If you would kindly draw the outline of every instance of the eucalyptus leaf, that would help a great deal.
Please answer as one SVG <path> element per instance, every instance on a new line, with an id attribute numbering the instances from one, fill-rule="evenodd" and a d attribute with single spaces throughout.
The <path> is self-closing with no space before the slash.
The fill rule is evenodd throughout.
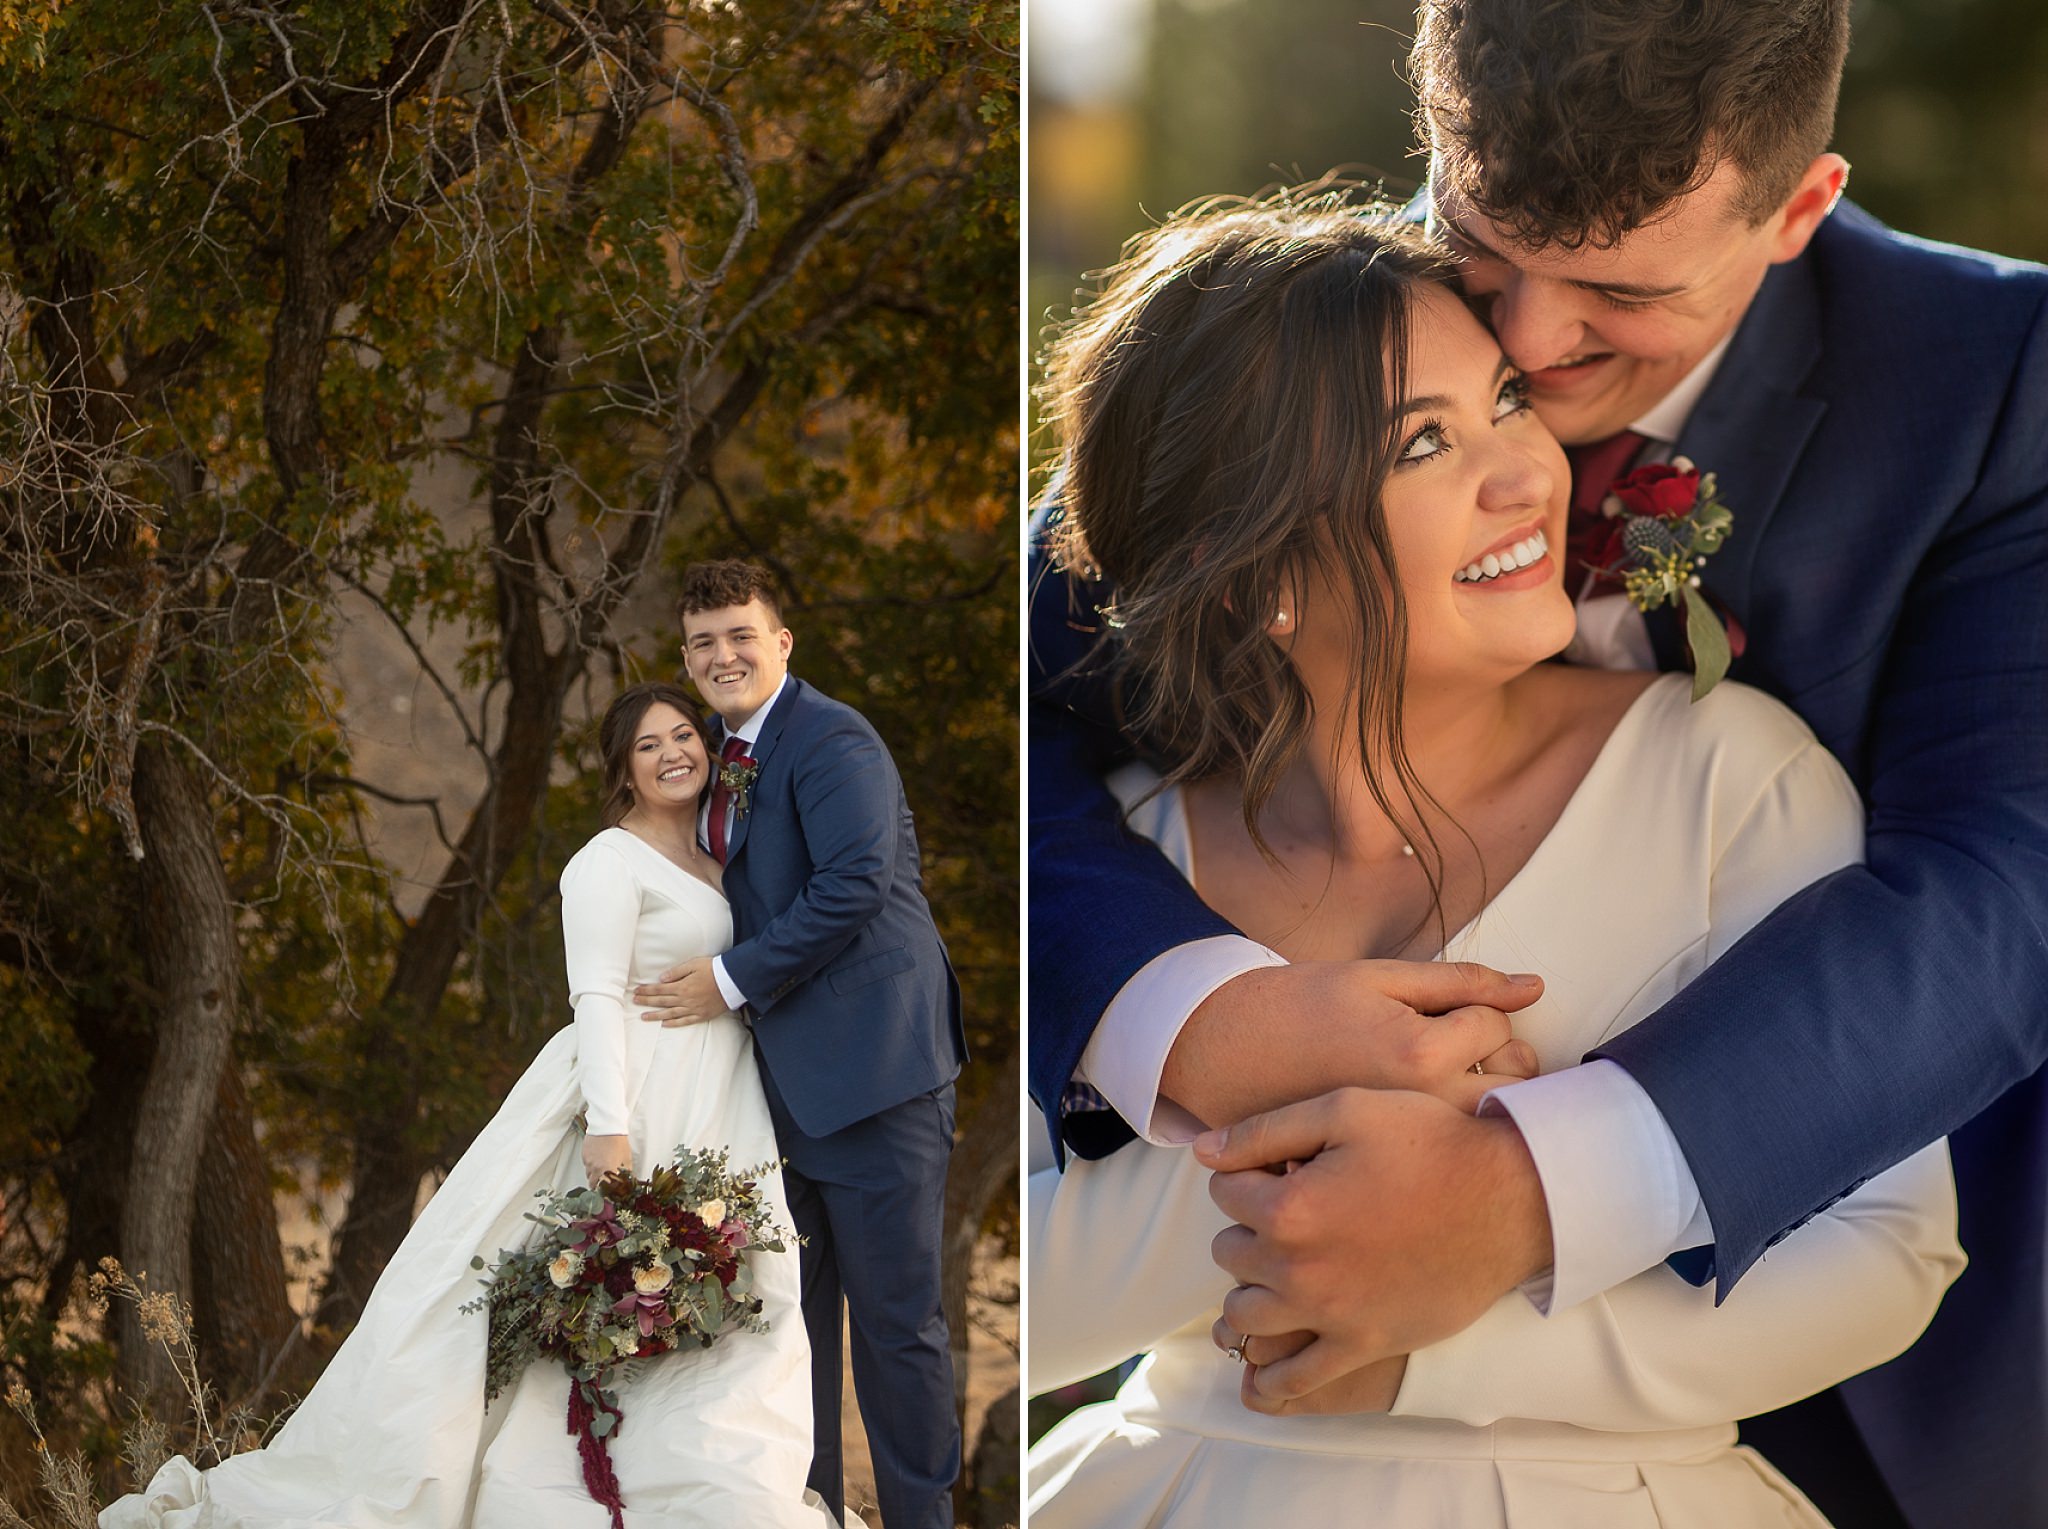
<path id="1" fill-rule="evenodd" d="M 1688 586 L 1682 586 L 1681 593 L 1686 612 L 1686 631 L 1694 662 L 1692 701 L 1700 701 L 1725 675 L 1731 661 L 1729 642 L 1721 619 L 1701 592 Z"/>

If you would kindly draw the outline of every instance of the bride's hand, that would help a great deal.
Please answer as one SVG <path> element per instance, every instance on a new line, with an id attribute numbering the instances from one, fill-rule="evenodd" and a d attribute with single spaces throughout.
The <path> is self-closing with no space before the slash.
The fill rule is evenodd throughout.
<path id="1" fill-rule="evenodd" d="M 1269 1397 L 1260 1391 L 1258 1382 L 1263 1367 L 1294 1356 L 1314 1340 L 1314 1334 L 1302 1331 L 1267 1337 L 1240 1336 L 1219 1317 L 1212 1329 L 1212 1339 L 1226 1354 L 1236 1348 L 1244 1364 L 1239 1400 L 1247 1409 L 1267 1415 L 1342 1415 L 1390 1412 L 1405 1374 L 1407 1355 L 1394 1355 L 1345 1373 L 1315 1390 L 1293 1397 Z"/>
<path id="2" fill-rule="evenodd" d="M 1535 1077 L 1541 1069 L 1534 1048 L 1522 1040 L 1510 1040 L 1475 1064 L 1468 1074 L 1461 1074 L 1448 1089 L 1437 1091 L 1440 1097 L 1469 1113 L 1476 1113 L 1487 1092 L 1505 1083 Z"/>
<path id="3" fill-rule="evenodd" d="M 633 1164 L 629 1138 L 624 1135 L 585 1136 L 582 1152 L 582 1160 L 590 1187 L 597 1188 L 604 1178 L 616 1171 L 631 1172 Z"/>

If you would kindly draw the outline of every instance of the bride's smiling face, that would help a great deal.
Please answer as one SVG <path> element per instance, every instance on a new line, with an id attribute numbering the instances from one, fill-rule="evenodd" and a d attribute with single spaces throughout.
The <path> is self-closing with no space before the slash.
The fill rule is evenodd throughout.
<path id="1" fill-rule="evenodd" d="M 1426 286 L 1415 295 L 1402 396 L 1393 400 L 1394 461 L 1380 498 L 1388 539 L 1407 608 L 1407 684 L 1503 681 L 1562 650 L 1572 638 L 1575 618 L 1562 571 L 1570 475 L 1562 449 L 1529 407 L 1526 387 L 1489 334 L 1455 296 Z M 1310 588 L 1310 610 L 1332 595 Z M 1302 640 L 1314 637 L 1305 621 Z"/>
<path id="2" fill-rule="evenodd" d="M 665 701 L 650 704 L 635 726 L 630 755 L 630 777 L 635 804 L 644 808 L 693 808 L 709 779 L 708 753 L 695 724 L 683 713 Z"/>

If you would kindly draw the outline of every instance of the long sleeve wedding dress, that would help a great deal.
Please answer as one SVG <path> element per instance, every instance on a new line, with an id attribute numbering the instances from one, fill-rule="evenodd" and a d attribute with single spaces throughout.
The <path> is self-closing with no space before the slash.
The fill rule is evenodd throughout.
<path id="1" fill-rule="evenodd" d="M 678 1029 L 643 1023 L 627 1003 L 630 989 L 684 960 L 730 947 L 731 920 L 724 896 L 624 829 L 606 829 L 581 849 L 562 873 L 563 921 L 575 1020 L 551 1039 L 426 1206 L 381 1277 L 358 1324 L 307 1397 L 267 1447 L 201 1472 L 181 1458 L 165 1466 L 146 1489 L 103 1512 L 101 1529 L 528 1529 L 604 1529 L 610 1515 L 588 1495 L 566 1419 L 569 1379 L 559 1366 L 543 1360 L 486 1410 L 483 1397 L 486 1316 L 458 1310 L 482 1290 L 470 1260 L 522 1242 L 537 1191 L 582 1183 L 580 1111 L 594 1134 L 627 1134 L 638 1173 L 686 1148 L 725 1148 L 735 1170 L 771 1164 L 763 1184 L 774 1221 L 788 1229 L 775 1141 L 747 1027 L 733 1014 Z M 767 1329 L 646 1361 L 620 1391 L 624 1420 L 609 1446 L 630 1526 L 733 1525 L 830 1529 L 832 1518 L 803 1488 L 811 1451 L 809 1353 L 799 1309 L 799 1255 L 793 1241 L 782 1254 L 755 1254 Z"/>
<path id="2" fill-rule="evenodd" d="M 1209 1260 L 1210 1239 L 1228 1222 L 1207 1196 L 1208 1175 L 1188 1150 L 1136 1142 L 1107 1157 L 1033 1175 L 1029 1187 L 1030 1383 L 1040 1392 L 1150 1351 L 1114 1400 L 1070 1414 L 1029 1452 L 1032 1529 L 1212 1529 L 1268 1523 L 1370 1523 L 1376 1529 L 1724 1529 L 1730 1525 L 1823 1529 L 1824 1519 L 1767 1461 L 1736 1444 L 1735 1418 L 1788 1403 L 1899 1354 L 1921 1332 L 1962 1265 L 1946 1146 L 1939 1142 L 1845 1196 L 1777 1245 L 1717 1309 L 1713 1295 L 1660 1266 L 1547 1318 L 1520 1291 L 1507 1294 L 1465 1333 L 1412 1354 L 1391 1415 L 1268 1418 L 1240 1406 L 1238 1367 L 1211 1344 L 1211 1325 L 1231 1282 Z M 1549 1072 L 1662 1006 L 1782 900 L 1861 857 L 1863 810 L 1847 777 L 1793 714 L 1761 693 L 1728 683 L 1694 706 L 1684 675 L 1661 678 L 1633 704 L 1534 856 L 1443 955 L 1544 976 L 1545 996 L 1513 1021 Z M 1189 842 L 1182 804 L 1171 790 L 1135 806 L 1130 821 L 1187 871 Z M 1118 794 L 1131 804 L 1154 778 L 1125 774 Z"/>

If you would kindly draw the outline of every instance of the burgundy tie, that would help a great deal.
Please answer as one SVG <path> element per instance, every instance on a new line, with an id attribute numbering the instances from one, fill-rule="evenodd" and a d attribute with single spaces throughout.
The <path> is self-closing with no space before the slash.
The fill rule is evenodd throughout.
<path id="1" fill-rule="evenodd" d="M 745 757 L 746 742 L 736 734 L 727 738 L 721 752 L 720 767 L 715 778 L 708 810 L 708 827 L 709 848 L 714 858 L 722 865 L 726 862 L 728 850 L 727 837 L 728 809 L 733 792 L 726 784 L 724 766 Z"/>
<path id="2" fill-rule="evenodd" d="M 1602 515 L 1600 507 L 1615 482 L 1629 470 L 1648 438 L 1627 429 L 1601 440 L 1565 448 L 1573 475 L 1567 533 L 1567 566 L 1574 595 L 1583 583 L 1583 573 L 1612 565 L 1620 557 L 1612 522 Z M 1595 595 L 1621 592 L 1621 582 L 1602 577 L 1589 593 Z"/>

